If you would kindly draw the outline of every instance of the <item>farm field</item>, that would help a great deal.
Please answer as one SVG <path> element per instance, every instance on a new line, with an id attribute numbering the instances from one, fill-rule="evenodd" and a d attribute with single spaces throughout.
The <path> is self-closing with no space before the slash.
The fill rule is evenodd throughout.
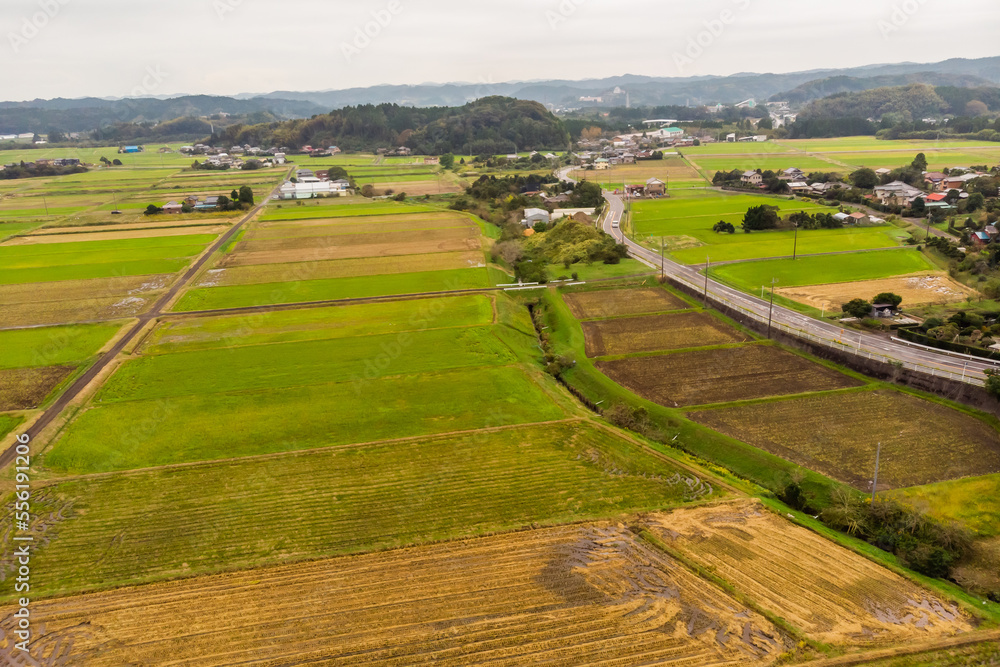
<path id="1" fill-rule="evenodd" d="M 412 204 L 402 204 L 390 201 L 376 202 L 360 198 L 332 198 L 313 205 L 294 206 L 274 205 L 270 206 L 259 219 L 260 222 L 320 218 L 359 217 L 425 213 L 441 213 L 438 209 L 427 206 Z"/>
<path id="2" fill-rule="evenodd" d="M 659 237 L 663 237 L 671 257 L 684 264 L 702 264 L 709 258 L 714 262 L 786 256 L 792 255 L 795 244 L 795 231 L 772 231 L 751 233 L 720 234 L 711 230 L 720 219 L 739 227 L 748 208 L 759 205 L 778 206 L 784 214 L 800 211 L 812 213 L 836 211 L 814 202 L 789 201 L 783 198 L 721 194 L 711 190 L 695 195 L 688 195 L 661 200 L 640 201 L 633 204 L 633 221 L 636 238 L 649 240 L 651 247 L 659 248 Z M 898 243 L 895 237 L 895 228 L 879 226 L 828 230 L 824 229 L 803 231 L 798 234 L 797 252 L 801 255 L 895 247 Z"/>
<path id="3" fill-rule="evenodd" d="M 777 172 L 796 167 L 806 173 L 817 172 L 846 171 L 836 156 L 824 157 L 817 155 L 811 155 L 779 153 L 712 156 L 710 155 L 703 156 L 692 153 L 688 157 L 700 170 L 703 175 L 710 181 L 717 171 L 748 170 L 771 170 Z"/>
<path id="4" fill-rule="evenodd" d="M 701 347 L 745 342 L 751 338 L 708 313 L 694 312 L 582 322 L 586 343 L 587 357 L 598 357 Z"/>
<path id="5" fill-rule="evenodd" d="M 574 316 L 580 319 L 592 319 L 644 314 L 687 309 L 692 306 L 679 297 L 665 290 L 653 287 L 637 289 L 616 289 L 580 292 L 572 292 L 564 294 L 564 299 Z"/>
<path id="6" fill-rule="evenodd" d="M 176 577 L 364 552 L 524 528 L 533 524 L 550 525 L 662 509 L 694 500 L 725 496 L 727 491 L 625 440 L 611 430 L 578 419 L 558 423 L 499 427 L 482 431 L 299 452 L 108 475 L 78 477 L 35 488 L 38 515 L 31 526 L 37 540 L 52 538 L 33 555 L 32 563 L 47 575 L 37 594 L 43 597 Z M 0 584 L 0 596 L 9 601 L 14 582 L 10 579 Z M 6 541 L 2 567 L 9 572 L 12 546 Z"/>
<path id="7" fill-rule="evenodd" d="M 862 645 L 946 637 L 973 629 L 973 623 L 965 611 L 862 557 L 834 544 L 811 531 L 775 516 L 756 500 L 738 500 L 712 506 L 677 510 L 652 518 L 650 530 L 671 547 L 728 582 L 770 612 L 775 613 L 805 632 L 811 638 L 834 645 Z"/>
<path id="8" fill-rule="evenodd" d="M 598 183 L 607 189 L 621 188 L 624 183 L 635 184 L 644 183 L 651 178 L 657 178 L 667 183 L 668 191 L 676 188 L 705 187 L 711 184 L 680 156 L 665 156 L 663 160 L 647 160 L 628 165 L 615 165 L 607 170 L 577 170 L 570 173 L 570 177 L 577 180 L 586 180 Z"/>
<path id="9" fill-rule="evenodd" d="M 674 353 L 665 355 L 596 362 L 597 368 L 617 383 L 644 398 L 668 407 L 674 407 L 713 403 L 719 403 L 809 392 L 826 391 L 858 386 L 861 382 L 792 353 L 770 345 L 747 345 L 741 347 Z"/>
<path id="10" fill-rule="evenodd" d="M 371 297 L 490 287 L 494 282 L 483 251 L 482 229 L 468 216 L 399 205 L 369 209 L 352 205 L 321 207 L 326 211 L 355 211 L 362 215 L 319 218 L 293 218 L 274 220 L 268 215 L 252 223 L 248 232 L 209 269 L 175 307 L 178 311 Z M 293 232 L 288 237 L 281 233 L 286 227 Z"/>
<path id="11" fill-rule="evenodd" d="M 759 292 L 761 285 L 770 285 L 773 277 L 777 279 L 776 289 L 809 285 L 821 285 L 885 279 L 908 274 L 925 273 L 934 268 L 921 252 L 907 249 L 898 250 L 804 257 L 795 260 L 783 259 L 738 263 L 713 268 L 711 274 L 713 278 L 747 291 Z M 861 298 L 869 298 L 873 295 L 864 294 Z"/>
<path id="12" fill-rule="evenodd" d="M 933 272 L 899 276 L 884 279 L 776 289 L 774 293 L 816 308 L 835 309 L 855 298 L 871 299 L 875 295 L 888 292 L 901 296 L 906 306 L 955 303 L 970 300 L 976 296 L 978 292 L 952 279 L 945 272 Z"/>
<path id="13" fill-rule="evenodd" d="M 22 329 L 0 330 L 0 369 L 8 369 L 65 365 L 69 365 L 80 362 L 94 355 L 103 345 L 109 341 L 120 328 L 121 324 L 88 324 Z"/>
<path id="14" fill-rule="evenodd" d="M 37 368 L 6 369 L 0 370 L 0 412 L 25 410 L 35 408 L 50 394 L 53 389 L 70 375 L 75 369 L 71 366 L 49 366 Z"/>
<path id="15" fill-rule="evenodd" d="M 683 666 L 768 665 L 792 643 L 781 630 L 716 587 L 696 577 L 678 563 L 614 523 L 592 523 L 307 564 L 210 577 L 86 596 L 72 602 L 56 600 L 39 604 L 40 613 L 54 620 L 49 625 L 46 646 L 62 645 L 66 658 L 98 665 L 116 665 L 124 659 L 146 663 L 171 660 L 210 665 L 267 660 L 321 661 L 325 664 L 413 664 L 430 660 L 440 665 L 511 664 L 591 665 L 613 660 L 617 665 L 646 665 L 664 660 Z M 205 596 L 231 613 L 206 614 L 197 637 L 183 636 L 191 606 L 204 608 Z M 121 610 L 126 605 L 148 622 L 145 628 L 137 627 Z M 273 592 L 264 603 L 260 589 Z M 484 582 L 503 582 L 502 586 L 484 587 Z"/>
<path id="16" fill-rule="evenodd" d="M 869 490 L 877 442 L 882 444 L 878 489 L 889 490 L 966 477 L 1000 472 L 1000 442 L 996 428 L 976 418 L 942 405 L 890 390 L 849 392 L 689 413 L 692 420 L 737 439 L 862 490 Z"/>

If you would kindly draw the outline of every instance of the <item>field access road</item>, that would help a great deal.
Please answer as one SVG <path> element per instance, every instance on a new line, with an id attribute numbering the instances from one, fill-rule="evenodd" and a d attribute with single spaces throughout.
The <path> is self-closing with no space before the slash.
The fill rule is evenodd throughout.
<path id="1" fill-rule="evenodd" d="M 138 322 L 86 371 L 71 384 L 24 432 L 33 441 L 95 378 L 99 376 L 150 321 L 162 315 L 164 309 L 196 276 L 221 247 L 230 241 L 248 221 L 252 219 L 280 190 L 279 184 L 238 222 L 223 234 L 183 275 L 170 289 L 159 298 L 149 310 L 138 317 Z M 0 454 L 0 469 L 14 461 L 16 442 Z"/>
<path id="2" fill-rule="evenodd" d="M 969 359 L 921 349 L 894 342 L 879 336 L 842 328 L 836 324 L 818 320 L 790 309 L 775 305 L 771 315 L 773 322 L 808 333 L 828 343 L 849 346 L 860 354 L 871 353 L 894 359 L 905 363 L 924 366 L 927 372 L 942 371 L 983 379 L 983 370 L 1000 366 L 987 360 Z M 663 259 L 664 272 L 697 290 L 753 312 L 766 319 L 769 313 L 769 301 L 748 294 L 713 280 L 706 280 L 697 267 L 683 265 L 667 259 Z M 609 208 L 604 218 L 603 229 L 628 247 L 631 255 L 656 269 L 662 264 L 660 254 L 633 242 L 614 224 L 622 221 L 625 205 L 618 195 L 604 192 Z M 559 177 L 565 178 L 565 170 L 560 170 Z"/>

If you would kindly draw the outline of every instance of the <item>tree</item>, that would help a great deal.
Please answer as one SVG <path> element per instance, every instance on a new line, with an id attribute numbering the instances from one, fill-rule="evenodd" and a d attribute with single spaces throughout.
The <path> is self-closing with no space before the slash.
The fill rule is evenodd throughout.
<path id="1" fill-rule="evenodd" d="M 778 214 L 779 208 L 775 206 L 763 205 L 750 207 L 744 217 L 742 224 L 742 228 L 745 233 L 749 233 L 753 231 L 772 229 L 776 228 L 780 219 Z"/>
<path id="2" fill-rule="evenodd" d="M 858 298 L 852 300 L 849 302 L 842 305 L 842 311 L 852 317 L 862 319 L 870 316 L 872 307 L 870 302 Z"/>
<path id="3" fill-rule="evenodd" d="M 921 172 L 927 171 L 928 163 L 926 157 L 924 153 L 918 153 L 911 165 L 913 168 Z"/>
<path id="4" fill-rule="evenodd" d="M 757 128 L 759 130 L 774 130 L 773 122 L 770 116 L 766 116 L 758 123 Z"/>
<path id="5" fill-rule="evenodd" d="M 912 209 L 915 214 L 919 216 L 923 214 L 926 210 L 926 203 L 923 197 L 918 196 L 914 200 L 912 204 Z"/>
<path id="6" fill-rule="evenodd" d="M 950 189 L 946 195 L 945 200 L 949 203 L 953 204 L 959 201 L 961 197 L 961 192 L 956 189 Z"/>
<path id="7" fill-rule="evenodd" d="M 116 158 L 116 159 L 113 160 L 113 165 L 116 166 L 122 166 L 123 164 L 121 160 Z"/>
<path id="8" fill-rule="evenodd" d="M 163 209 L 154 204 L 149 204 L 145 210 L 144 214 L 148 216 L 157 214 L 162 212 Z"/>
<path id="9" fill-rule="evenodd" d="M 984 372 L 987 377 L 985 387 L 988 393 L 989 393 L 1000 401 L 1000 371 L 992 369 L 986 369 Z"/>
<path id="10" fill-rule="evenodd" d="M 220 195 L 218 199 L 217 205 L 217 209 L 224 211 L 229 209 L 231 202 L 230 198 L 224 195 Z"/>
<path id="11" fill-rule="evenodd" d="M 100 158 L 100 162 L 102 162 L 105 166 L 109 167 L 112 165 L 111 161 L 107 158 L 103 156 Z"/>
<path id="12" fill-rule="evenodd" d="M 50 128 L 47 133 L 47 141 L 50 143 L 61 143 L 67 140 L 66 136 L 60 131 L 54 128 Z"/>
<path id="13" fill-rule="evenodd" d="M 977 210 L 982 209 L 985 205 L 986 200 L 983 194 L 978 192 L 971 194 L 967 201 L 966 211 L 973 212 Z"/>
<path id="14" fill-rule="evenodd" d="M 440 157 L 440 164 L 443 169 L 452 169 L 455 164 L 455 156 L 450 153 L 446 153 Z"/>
<path id="15" fill-rule="evenodd" d="M 869 190 L 874 188 L 881 182 L 875 171 L 869 168 L 863 168 L 854 172 L 850 175 L 850 179 L 854 186 L 861 189 Z"/>
<path id="16" fill-rule="evenodd" d="M 904 298 L 894 293 L 886 292 L 877 294 L 872 300 L 872 303 L 883 304 L 890 304 L 894 308 L 898 308 Z"/>
<path id="17" fill-rule="evenodd" d="M 985 103 L 979 100 L 970 100 L 965 107 L 965 115 L 975 117 L 983 116 L 989 113 L 989 108 Z"/>
<path id="18" fill-rule="evenodd" d="M 235 189 L 233 189 L 230 194 L 230 199 L 233 201 L 239 201 L 239 192 Z"/>
<path id="19" fill-rule="evenodd" d="M 602 128 L 594 126 L 589 127 L 585 128 L 581 131 L 581 139 L 583 140 L 594 141 L 600 139 L 603 134 Z"/>
<path id="20" fill-rule="evenodd" d="M 245 185 L 240 187 L 237 198 L 240 203 L 252 206 L 254 205 L 254 196 L 252 188 Z"/>
<path id="21" fill-rule="evenodd" d="M 405 201 L 406 197 L 407 196 L 405 192 L 400 192 L 394 197 L 395 201 L 401 202 Z"/>
<path id="22" fill-rule="evenodd" d="M 720 221 L 713 226 L 713 231 L 717 233 L 726 233 L 731 234 L 735 233 L 735 228 L 732 224 L 725 221 Z"/>

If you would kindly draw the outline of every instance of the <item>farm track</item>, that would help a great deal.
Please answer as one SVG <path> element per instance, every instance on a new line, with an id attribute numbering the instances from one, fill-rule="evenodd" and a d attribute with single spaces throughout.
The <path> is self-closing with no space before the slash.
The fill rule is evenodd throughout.
<path id="1" fill-rule="evenodd" d="M 96 378 L 107 368 L 135 337 L 144 329 L 149 321 L 159 316 L 163 310 L 199 273 L 206 266 L 213 256 L 237 234 L 239 230 L 263 209 L 268 201 L 278 192 L 280 186 L 275 188 L 237 223 L 233 225 L 209 247 L 181 277 L 154 304 L 148 311 L 139 316 L 139 321 L 120 339 L 93 365 L 70 385 L 24 432 L 32 441 Z M 8 466 L 15 458 L 16 441 L 0 455 L 0 469 Z"/>
<path id="2" fill-rule="evenodd" d="M 816 660 L 805 663 L 800 663 L 800 667 L 852 667 L 858 665 L 864 665 L 874 661 L 892 659 L 940 650 L 956 648 L 988 642 L 1000 642 L 1000 629 L 990 631 L 974 632 L 954 638 L 925 642 L 910 643 L 902 647 L 872 651 L 861 654 L 854 654 L 833 658 Z"/>

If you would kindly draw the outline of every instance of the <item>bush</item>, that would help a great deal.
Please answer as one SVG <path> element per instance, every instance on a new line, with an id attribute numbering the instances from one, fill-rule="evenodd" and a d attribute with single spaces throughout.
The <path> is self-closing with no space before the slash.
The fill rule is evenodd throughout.
<path id="1" fill-rule="evenodd" d="M 872 305 L 868 301 L 858 298 L 842 305 L 842 311 L 849 316 L 860 319 L 870 317 Z"/>
<path id="2" fill-rule="evenodd" d="M 603 417 L 616 426 L 633 431 L 654 440 L 662 440 L 662 434 L 652 422 L 646 409 L 641 407 L 632 408 L 622 403 L 618 403 L 603 411 Z"/>

